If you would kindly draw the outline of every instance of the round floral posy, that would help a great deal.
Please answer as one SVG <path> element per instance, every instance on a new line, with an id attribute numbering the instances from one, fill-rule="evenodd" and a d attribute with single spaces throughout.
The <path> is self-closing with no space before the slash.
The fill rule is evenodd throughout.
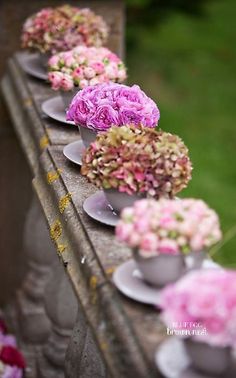
<path id="1" fill-rule="evenodd" d="M 205 342 L 213 346 L 227 347 L 226 346 L 236 347 L 236 272 L 222 269 L 205 269 L 200 271 L 196 271 L 189 273 L 176 283 L 165 288 L 162 292 L 160 299 L 160 306 L 163 310 L 162 317 L 165 323 L 168 327 L 172 328 L 174 324 L 180 324 L 185 324 L 185 329 L 192 331 L 191 324 L 200 324 L 206 331 L 202 333 L 194 333 L 191 337 L 197 341 L 201 342 Z"/>
<path id="2" fill-rule="evenodd" d="M 95 140 L 84 153 L 81 173 L 87 176 L 88 180 L 97 186 L 107 189 L 112 188 L 130 194 L 136 193 L 145 194 L 158 198 L 162 196 L 172 196 L 181 190 L 186 187 L 191 177 L 192 166 L 188 154 L 188 150 L 180 138 L 174 135 L 167 133 L 140 126 L 128 126 L 117 127 L 113 126 L 105 133 L 100 133 Z"/>
<path id="3" fill-rule="evenodd" d="M 23 26 L 22 39 L 22 47 L 37 50 L 43 53 L 48 52 L 54 53 L 60 51 L 70 50 L 75 47 L 82 44 L 88 46 L 101 46 L 106 42 L 108 34 L 108 28 L 103 18 L 95 14 L 94 12 L 87 8 L 82 9 L 68 5 L 65 5 L 53 8 L 45 8 L 41 10 L 27 19 Z"/>
<path id="4" fill-rule="evenodd" d="M 54 90 L 62 89 L 65 91 L 71 90 L 75 87 L 82 89 L 90 85 L 94 85 L 107 82 L 122 82 L 127 78 L 126 69 L 123 63 L 116 54 L 112 53 L 109 49 L 102 47 L 92 47 L 80 46 L 72 50 L 65 52 L 61 52 L 52 56 L 48 62 L 48 67 L 49 71 L 48 77 Z"/>
<path id="5" fill-rule="evenodd" d="M 140 255 L 144 257 L 152 257 L 161 254 L 176 254 L 202 251 L 210 247 L 221 239 L 221 234 L 218 217 L 214 210 L 210 209 L 204 201 L 193 199 L 182 199 L 174 200 L 161 198 L 159 201 L 148 199 L 141 200 L 136 202 L 133 207 L 129 207 L 123 210 L 121 214 L 121 219 L 116 228 L 116 234 L 118 239 L 126 243 L 129 247 L 137 249 Z"/>
<path id="6" fill-rule="evenodd" d="M 153 100 L 146 95 L 137 85 L 129 86 L 123 84 L 113 83 L 98 84 L 94 86 L 90 86 L 78 92 L 71 102 L 67 115 L 67 120 L 75 122 L 75 124 L 97 131 L 103 131 L 108 129 L 113 125 L 118 126 L 127 125 L 125 124 L 141 125 L 152 128 L 156 127 L 160 116 L 159 110 Z"/>

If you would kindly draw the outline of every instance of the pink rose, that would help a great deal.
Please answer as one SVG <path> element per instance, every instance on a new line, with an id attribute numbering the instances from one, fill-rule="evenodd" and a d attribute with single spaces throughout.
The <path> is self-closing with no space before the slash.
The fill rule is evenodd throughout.
<path id="1" fill-rule="evenodd" d="M 175 240 L 167 239 L 161 239 L 159 243 L 159 249 L 160 253 L 164 254 L 168 254 L 177 255 L 179 252 L 179 247 L 176 241 Z"/>
<path id="2" fill-rule="evenodd" d="M 131 124 L 136 125 L 140 124 L 142 120 L 142 114 L 138 112 L 134 109 L 126 107 L 121 107 L 120 110 L 120 119 L 121 125 L 127 125 Z"/>
<path id="3" fill-rule="evenodd" d="M 100 83 L 100 81 L 99 77 L 95 77 L 90 80 L 90 85 L 96 85 Z"/>
<path id="4" fill-rule="evenodd" d="M 202 236 L 200 235 L 202 234 L 198 234 L 194 235 L 190 241 L 190 246 L 193 251 L 199 251 L 203 250 L 204 246 L 204 240 Z"/>
<path id="5" fill-rule="evenodd" d="M 83 89 L 85 88 L 89 85 L 89 81 L 86 79 L 82 79 L 81 81 L 80 79 L 79 86 L 82 90 Z"/>
<path id="6" fill-rule="evenodd" d="M 111 80 L 115 80 L 117 78 L 118 74 L 118 68 L 111 65 L 109 65 L 105 67 L 105 73 L 108 77 Z"/>
<path id="7" fill-rule="evenodd" d="M 107 56 L 107 60 L 108 58 L 111 62 L 118 63 L 120 62 L 120 60 L 117 55 L 113 53 L 109 53 Z"/>
<path id="8" fill-rule="evenodd" d="M 123 209 L 121 215 L 122 213 L 122 219 L 126 220 L 127 221 L 133 218 L 134 212 L 132 207 L 127 207 Z"/>
<path id="9" fill-rule="evenodd" d="M 73 56 L 67 56 L 69 57 L 65 57 L 64 60 L 66 66 L 69 67 L 70 67 L 76 64 L 76 61 Z"/>
<path id="10" fill-rule="evenodd" d="M 126 224 L 120 223 L 119 222 L 116 228 L 116 235 L 118 239 L 118 240 L 123 241 L 127 241 L 132 233 L 133 233 L 133 225 L 129 223 Z"/>
<path id="11" fill-rule="evenodd" d="M 48 65 L 52 67 L 53 68 L 57 68 L 58 66 L 58 62 L 59 64 L 60 59 L 58 55 L 53 55 L 48 61 Z"/>
<path id="12" fill-rule="evenodd" d="M 148 217 L 141 217 L 135 222 L 134 226 L 137 232 L 142 233 L 140 234 L 144 234 L 149 231 L 150 226 L 149 223 L 149 219 L 146 218 Z"/>
<path id="13" fill-rule="evenodd" d="M 92 63 L 91 66 L 97 74 L 102 74 L 104 71 L 104 67 L 105 67 L 103 63 L 101 62 L 94 62 L 96 63 Z"/>
<path id="14" fill-rule="evenodd" d="M 73 80 L 70 75 L 66 74 L 64 74 L 61 82 L 61 87 L 66 91 L 68 91 L 74 88 L 74 84 Z"/>
<path id="15" fill-rule="evenodd" d="M 111 127 L 111 125 L 119 123 L 118 122 L 118 115 L 117 111 L 113 109 L 110 105 L 102 105 L 97 108 L 97 109 L 95 113 L 90 119 L 88 125 L 95 129 L 100 130 L 106 130 Z"/>
<path id="16" fill-rule="evenodd" d="M 76 122 L 74 124 L 86 126 L 87 118 L 90 113 L 93 109 L 93 104 L 88 100 L 84 100 L 79 96 L 80 92 L 79 92 L 73 99 L 68 111 L 67 112 L 67 120 Z M 75 99 L 76 96 L 76 102 L 75 103 Z"/>
<path id="17" fill-rule="evenodd" d="M 117 76 L 119 80 L 119 82 L 124 82 L 122 81 L 126 80 L 127 76 L 126 70 L 124 69 L 120 69 L 118 72 Z"/>
<path id="18" fill-rule="evenodd" d="M 140 249 L 144 251 L 152 252 L 156 252 L 158 249 L 159 241 L 157 236 L 153 233 L 149 232 L 150 233 L 147 233 L 142 237 L 140 245 Z"/>
<path id="19" fill-rule="evenodd" d="M 55 71 L 57 72 L 49 72 L 48 74 L 48 78 L 51 83 L 53 91 L 54 90 L 58 90 L 61 86 L 62 88 L 62 81 L 64 76 L 65 75 L 61 72 Z"/>
<path id="20" fill-rule="evenodd" d="M 80 80 L 83 79 L 83 69 L 79 67 L 78 67 L 73 71 L 72 76 L 75 80 L 76 79 Z"/>
<path id="21" fill-rule="evenodd" d="M 134 232 L 132 232 L 129 237 L 128 242 L 131 248 L 135 248 L 135 247 L 139 246 L 140 240 L 140 235 L 138 233 Z"/>
<path id="22" fill-rule="evenodd" d="M 90 79 L 94 78 L 96 74 L 95 70 L 91 67 L 85 67 L 84 70 L 84 75 L 86 79 Z"/>

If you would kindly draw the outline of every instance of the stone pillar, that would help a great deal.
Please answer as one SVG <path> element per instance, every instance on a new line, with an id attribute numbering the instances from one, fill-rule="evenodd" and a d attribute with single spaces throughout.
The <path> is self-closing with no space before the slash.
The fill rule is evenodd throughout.
<path id="1" fill-rule="evenodd" d="M 49 279 L 52 265 L 57 258 L 52 241 L 50 239 L 48 230 L 38 201 L 34 195 L 28 212 L 24 230 L 24 247 L 26 254 L 28 269 L 27 273 L 22 283 L 21 288 L 17 291 L 16 298 L 14 302 L 15 322 L 13 316 L 13 328 L 19 328 L 18 330 L 19 338 L 28 343 L 33 343 L 40 344 L 46 341 L 50 330 L 50 322 L 45 312 L 44 303 L 45 288 Z M 13 306 L 11 305 L 8 310 Z M 19 327 L 15 324 L 18 323 Z"/>
<path id="2" fill-rule="evenodd" d="M 76 319 L 76 316 L 78 308 L 78 302 L 75 295 L 68 277 L 59 261 L 58 261 L 53 270 L 48 284 L 45 305 L 47 313 L 52 325 L 51 333 L 47 342 L 38 356 L 37 365 L 38 369 L 38 373 L 37 377 L 44 378 L 64 378 L 64 373 L 65 357 L 67 348 Z"/>
<path id="3" fill-rule="evenodd" d="M 55 251 L 53 243 L 50 239 L 48 229 L 39 204 L 37 198 L 33 196 L 30 208 L 28 212 L 24 228 L 24 247 L 25 253 L 24 257 L 27 261 L 27 272 L 21 286 L 17 291 L 14 299 L 6 306 L 5 315 L 10 328 L 16 333 L 18 341 L 21 347 L 27 361 L 28 369 L 25 376 L 35 378 L 35 363 L 37 351 L 48 338 L 51 327 L 50 321 L 45 311 L 44 297 L 53 264 L 58 260 Z"/>

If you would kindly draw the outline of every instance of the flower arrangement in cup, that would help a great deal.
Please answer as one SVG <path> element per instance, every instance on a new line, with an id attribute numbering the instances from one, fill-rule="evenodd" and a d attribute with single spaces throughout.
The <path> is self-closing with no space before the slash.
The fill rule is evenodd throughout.
<path id="1" fill-rule="evenodd" d="M 222 269 L 207 269 L 195 271 L 189 273 L 176 283 L 168 286 L 162 291 L 160 299 L 160 305 L 163 311 L 162 317 L 168 328 L 174 330 L 178 336 L 183 337 L 186 349 L 194 366 L 198 369 L 214 377 L 225 372 L 230 362 L 230 355 L 231 349 L 236 347 L 236 332 L 235 328 L 236 316 L 236 271 L 226 270 Z"/>
<path id="2" fill-rule="evenodd" d="M 74 94 L 74 90 L 82 89 L 90 85 L 95 85 L 100 83 L 115 82 L 123 82 L 127 77 L 125 65 L 116 54 L 112 53 L 109 49 L 102 47 L 94 47 L 78 46 L 72 50 L 55 54 L 48 60 L 48 78 L 51 84 L 53 90 L 57 90 L 59 89 L 70 94 L 67 98 L 71 100 L 71 93 Z"/>
<path id="3" fill-rule="evenodd" d="M 25 366 L 25 362 L 22 354 L 18 351 L 15 337 L 7 333 L 7 329 L 4 321 L 0 318 L 0 376 L 3 378 L 23 378 L 23 373 Z"/>
<path id="4" fill-rule="evenodd" d="M 184 271 L 184 256 L 192 253 L 197 254 L 209 248 L 221 239 L 221 234 L 218 217 L 214 210 L 210 209 L 204 201 L 193 199 L 170 199 L 162 198 L 158 201 L 151 199 L 144 199 L 135 203 L 133 207 L 129 207 L 124 209 L 121 214 L 121 218 L 116 228 L 116 235 L 119 240 L 125 243 L 134 250 L 134 255 L 138 263 L 140 269 L 147 282 L 161 286 L 169 282 L 174 281 L 182 275 Z M 175 263 L 176 269 L 173 268 Z"/>
<path id="5" fill-rule="evenodd" d="M 113 81 L 116 82 L 122 82 L 127 78 L 125 65 L 116 54 L 112 53 L 109 49 L 102 47 L 99 48 L 93 47 L 80 46 L 70 51 L 65 52 L 61 52 L 51 57 L 48 62 L 49 75 L 48 76 L 52 86 L 52 89 L 56 90 L 61 89 L 68 91 L 76 87 L 82 89 L 90 85 L 95 85 L 101 83 Z"/>
<path id="6" fill-rule="evenodd" d="M 115 211 L 119 212 L 123 207 L 128 206 L 136 200 L 148 195 L 152 197 L 157 198 L 164 196 L 173 196 L 181 190 L 186 187 L 191 177 L 191 173 L 192 167 L 187 148 L 179 137 L 171 134 L 138 125 L 130 125 L 119 127 L 113 126 L 107 132 L 98 134 L 95 141 L 86 150 L 83 156 L 81 173 L 86 176 L 88 180 L 99 188 L 103 188 L 109 202 Z"/>
<path id="7" fill-rule="evenodd" d="M 108 28 L 103 18 L 97 15 L 88 8 L 82 9 L 68 5 L 64 5 L 53 8 L 44 8 L 27 19 L 23 26 L 22 37 L 22 47 L 38 51 L 42 53 L 48 52 L 53 53 L 70 50 L 75 47 L 82 44 L 88 46 L 101 46 L 106 42 L 108 34 Z"/>
<path id="8" fill-rule="evenodd" d="M 67 112 L 67 120 L 73 122 L 80 127 L 81 136 L 86 147 L 88 146 L 91 141 L 95 139 L 97 132 L 107 130 L 112 126 L 118 126 L 130 124 L 136 125 L 140 125 L 154 129 L 157 125 L 160 117 L 159 109 L 152 99 L 147 96 L 137 85 L 129 86 L 117 83 L 104 83 L 85 88 L 79 92 L 73 99 Z M 87 142 L 87 135 L 92 135 Z"/>

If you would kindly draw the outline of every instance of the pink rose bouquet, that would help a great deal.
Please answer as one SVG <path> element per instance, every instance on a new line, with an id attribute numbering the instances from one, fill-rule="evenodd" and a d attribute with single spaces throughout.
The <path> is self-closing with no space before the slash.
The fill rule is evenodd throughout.
<path id="1" fill-rule="evenodd" d="M 97 135 L 96 139 L 84 153 L 81 173 L 87 177 L 89 181 L 97 186 L 106 189 L 112 188 L 128 194 L 141 193 L 158 198 L 162 196 L 172 196 L 181 190 L 186 187 L 191 177 L 192 166 L 188 154 L 188 149 L 179 137 L 171 134 L 139 126 L 123 126 L 121 127 L 112 127 L 105 133 L 101 133 Z"/>
<path id="2" fill-rule="evenodd" d="M 141 125 L 152 128 L 156 127 L 160 116 L 159 110 L 153 100 L 146 95 L 136 84 L 131 87 L 123 84 L 111 83 L 105 83 L 87 87 L 76 94 L 71 103 L 67 115 L 67 121 L 73 121 L 78 125 L 89 128 L 96 131 L 103 131 L 109 129 L 112 125 L 119 126 L 130 124 L 135 125 Z"/>
<path id="3" fill-rule="evenodd" d="M 236 347 L 236 330 L 235 326 L 236 318 L 236 272 L 222 269 L 205 269 L 200 271 L 194 271 L 189 273 L 176 283 L 167 287 L 162 291 L 160 305 L 163 310 L 162 317 L 166 325 L 171 328 L 179 328 L 185 336 L 191 336 L 195 341 L 204 342 L 213 346 L 223 347 L 227 346 Z M 199 324 L 198 328 L 193 329 L 195 324 Z"/>
<path id="4" fill-rule="evenodd" d="M 72 89 L 75 87 L 82 89 L 88 86 L 106 82 L 123 82 L 126 78 L 126 69 L 123 63 L 116 54 L 112 53 L 109 49 L 102 47 L 92 47 L 80 46 L 70 51 L 61 52 L 51 57 L 48 62 L 48 67 L 49 71 L 48 77 L 53 89 L 56 90 L 61 89 L 67 91 Z"/>
<path id="5" fill-rule="evenodd" d="M 54 53 L 60 51 L 70 50 L 78 45 L 95 46 L 101 46 L 106 42 L 108 34 L 108 28 L 103 18 L 97 15 L 89 9 L 87 8 L 82 9 L 68 5 L 65 5 L 53 8 L 45 8 L 27 19 L 23 26 L 22 39 L 22 47 L 40 51 L 42 53 L 49 52 Z"/>
<path id="6" fill-rule="evenodd" d="M 161 254 L 172 254 L 174 255 L 182 253 L 186 254 L 190 252 L 199 252 L 207 249 L 221 239 L 221 234 L 218 217 L 214 210 L 210 209 L 204 201 L 193 199 L 180 199 L 174 200 L 162 198 L 158 201 L 151 199 L 144 199 L 136 202 L 133 207 L 125 208 L 121 214 L 121 218 L 116 228 L 116 235 L 119 240 L 126 243 L 129 247 L 137 249 L 140 255 L 144 257 L 152 257 Z"/>

